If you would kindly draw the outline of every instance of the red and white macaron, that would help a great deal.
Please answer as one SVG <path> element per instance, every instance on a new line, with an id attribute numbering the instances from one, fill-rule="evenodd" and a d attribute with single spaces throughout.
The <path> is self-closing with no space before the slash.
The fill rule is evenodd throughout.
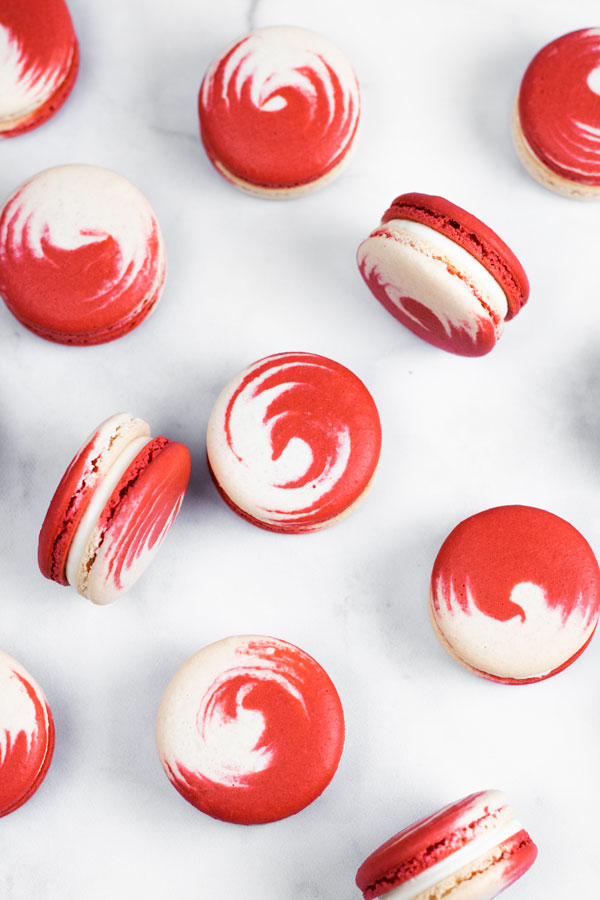
<path id="1" fill-rule="evenodd" d="M 324 528 L 349 513 L 365 495 L 376 473 L 381 447 L 381 427 L 376 405 L 365 385 L 350 370 L 328 358 L 306 352 L 286 352 L 261 359 L 234 377 L 224 389 L 216 401 L 208 423 L 207 452 L 210 471 L 220 493 L 233 510 L 254 524 L 272 531 L 298 533 Z"/>
<path id="2" fill-rule="evenodd" d="M 535 682 L 552 676 L 572 663 L 586 648 L 595 630 L 600 612 L 600 570 L 592 549 L 582 535 L 565 520 L 544 510 L 525 506 L 503 506 L 480 512 L 457 525 L 444 542 L 436 558 L 431 577 L 430 610 L 435 631 L 450 654 L 473 672 L 494 681 L 510 684 Z"/>
<path id="3" fill-rule="evenodd" d="M 54 725 L 50 709 L 42 689 L 22 665 L 6 653 L 0 650 L 0 816 L 7 815 L 22 806 L 38 789 L 45 777 L 51 762 L 54 748 Z"/>
<path id="4" fill-rule="evenodd" d="M 166 268 L 165 248 L 157 220 L 147 200 L 127 179 L 107 169 L 85 165 L 65 165 L 46 170 L 25 181 L 8 199 L 0 212 L 0 293 L 9 309 L 22 324 L 41 337 L 60 343 L 81 345 L 107 342 L 127 334 L 150 314 L 158 301 L 164 284 Z"/>
<path id="5" fill-rule="evenodd" d="M 271 637 L 247 635 L 226 638 L 201 649 L 177 672 L 167 688 L 158 711 L 156 736 L 160 760 L 171 783 L 189 803 L 217 819 L 248 825 L 275 821 L 299 812 L 317 798 L 333 778 L 343 749 L 344 725 L 342 706 L 335 688 L 327 673 L 312 657 L 294 645 Z"/>
<path id="6" fill-rule="evenodd" d="M 503 331 L 504 323 L 514 317 L 529 298 L 529 283 L 522 266 L 507 245 L 486 225 L 474 216 L 442 197 L 418 193 L 407 193 L 396 198 L 384 215 L 381 223 L 358 248 L 357 259 L 360 272 L 370 290 L 389 312 L 415 334 L 437 347 L 463 356 L 481 356 L 492 350 Z"/>
<path id="7" fill-rule="evenodd" d="M 600 28 L 588 28 L 565 34 L 543 47 L 531 61 L 523 77 L 513 115 L 512 128 L 513 141 L 520 160 L 530 175 L 546 187 L 564 196 L 582 199 L 600 199 Z"/>
<path id="8" fill-rule="evenodd" d="M 53 497 L 40 532 L 38 550 L 39 567 L 44 576 L 61 584 L 74 586 L 80 594 L 99 604 L 109 603 L 132 587 L 151 561 L 175 519 L 188 484 L 191 463 L 188 448 L 165 437 L 151 438 L 148 423 L 121 412 L 98 426 L 69 465 Z"/>
<path id="9" fill-rule="evenodd" d="M 504 793 L 495 790 L 475 793 L 402 830 L 373 852 L 358 869 L 356 883 L 366 900 L 382 897 L 388 900 L 490 900 L 526 873 L 537 857 L 537 847 L 516 817 Z"/>
<path id="10" fill-rule="evenodd" d="M 199 112 L 201 135 L 206 151 L 215 168 L 231 183 L 245 191 L 263 197 L 286 198 L 309 192 L 330 182 L 344 167 L 354 143 L 360 114 L 359 84 L 347 59 L 329 40 L 309 30 L 286 26 L 275 26 L 255 30 L 229 47 L 211 64 L 204 77 L 199 96 Z"/>
<path id="11" fill-rule="evenodd" d="M 0 138 L 16 136 L 40 125 L 52 116 L 62 105 L 73 88 L 79 67 L 79 47 L 67 5 L 63 0 L 2 0 L 0 7 Z"/>

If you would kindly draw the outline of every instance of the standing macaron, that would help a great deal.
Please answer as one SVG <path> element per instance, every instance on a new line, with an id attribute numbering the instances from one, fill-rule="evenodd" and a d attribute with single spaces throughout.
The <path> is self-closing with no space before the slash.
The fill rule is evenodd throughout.
<path id="1" fill-rule="evenodd" d="M 201 649 L 176 673 L 163 696 L 157 716 L 157 745 L 161 763 L 171 783 L 188 802 L 215 818 L 239 824 L 258 824 L 275 821 L 299 812 L 319 796 L 334 776 L 344 744 L 344 721 L 342 708 L 336 689 L 324 669 L 306 652 L 287 642 L 270 637 L 247 635 L 226 638 Z"/>
<path id="2" fill-rule="evenodd" d="M 45 777 L 51 762 L 54 748 L 54 726 L 50 709 L 42 689 L 22 665 L 6 653 L 0 650 L 0 816 L 4 816 L 22 806 L 37 790 Z"/>
<path id="3" fill-rule="evenodd" d="M 463 356 L 481 356 L 492 350 L 503 331 L 504 323 L 515 316 L 530 296 L 528 280 L 520 262 L 499 236 L 477 218 L 444 198 L 418 193 L 408 193 L 397 197 L 384 215 L 381 224 L 358 248 L 357 259 L 361 275 L 373 294 L 391 314 L 415 334 L 437 347 Z"/>
<path id="4" fill-rule="evenodd" d="M 542 48 L 528 66 L 523 77 L 513 115 L 512 134 L 518 156 L 527 171 L 544 186 L 564 196 L 582 199 L 600 199 L 600 28 L 588 28 L 565 34 Z"/>
<path id="5" fill-rule="evenodd" d="M 158 301 L 164 284 L 166 267 L 165 250 L 158 222 L 147 200 L 126 178 L 106 169 L 85 165 L 65 165 L 46 170 L 27 180 L 9 197 L 0 213 L 0 293 L 9 309 L 21 323 L 38 335 L 54 342 L 81 345 L 107 342 L 127 334 L 150 314 Z"/>
<path id="6" fill-rule="evenodd" d="M 388 900 L 490 900 L 526 873 L 537 857 L 537 847 L 516 817 L 504 794 L 499 791 L 484 791 L 471 795 L 408 827 L 391 838 L 370 855 L 357 871 L 356 882 L 366 900 L 382 897 Z"/>
<path id="7" fill-rule="evenodd" d="M 35 128 L 47 120 L 62 106 L 72 89 L 79 68 L 79 47 L 65 0 L 3 0 L 0 4 L 0 137 L 12 137 Z"/>
<path id="8" fill-rule="evenodd" d="M 204 77 L 199 96 L 199 115 L 202 141 L 211 162 L 228 181 L 245 191 L 262 197 L 285 198 L 309 192 L 330 182 L 342 169 L 354 144 L 360 113 L 360 97 L 358 84 L 350 64 L 336 46 L 320 35 L 302 28 L 277 26 L 258 29 L 233 44 L 211 64 Z"/>
<path id="9" fill-rule="evenodd" d="M 509 684 L 534 682 L 550 677 L 571 664 L 587 646 L 595 630 L 600 610 L 600 570 L 592 549 L 580 533 L 565 520 L 544 510 L 525 506 L 503 506 L 481 512 L 464 520 L 447 537 L 436 558 L 431 577 L 430 610 L 435 631 L 447 650 L 470 670 L 488 679 Z"/>
<path id="10" fill-rule="evenodd" d="M 40 532 L 38 550 L 39 567 L 44 576 L 61 584 L 74 586 L 80 594 L 99 604 L 109 603 L 132 587 L 151 561 L 175 519 L 187 487 L 190 473 L 190 455 L 186 446 L 163 437 L 151 438 L 148 423 L 121 412 L 98 426 L 69 465 L 52 499 Z"/>
<path id="11" fill-rule="evenodd" d="M 350 512 L 364 496 L 371 483 L 378 465 L 381 443 L 381 429 L 377 408 L 367 388 L 351 371 L 333 360 L 312 353 L 288 352 L 261 359 L 234 377 L 217 398 L 208 423 L 207 452 L 210 471 L 220 493 L 233 510 L 254 524 L 272 531 L 295 533 L 312 531 L 326 527 Z"/>

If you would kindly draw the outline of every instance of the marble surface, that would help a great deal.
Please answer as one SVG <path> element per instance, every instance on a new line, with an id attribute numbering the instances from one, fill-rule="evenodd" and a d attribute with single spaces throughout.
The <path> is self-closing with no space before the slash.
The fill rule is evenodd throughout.
<path id="1" fill-rule="evenodd" d="M 542 506 L 572 521 L 600 553 L 600 333 L 599 206 L 561 199 L 540 187 L 520 168 L 508 136 L 511 110 L 522 72 L 535 51 L 561 33 L 599 23 L 593 0 L 419 0 L 373 0 L 368 6 L 308 0 L 224 0 L 219 3 L 70 0 L 82 55 L 80 78 L 65 108 L 42 128 L 0 146 L 0 195 L 6 196 L 25 178 L 52 164 L 80 162 L 109 166 L 128 177 L 149 197 L 164 230 L 169 260 L 166 291 L 153 317 L 125 339 L 91 349 L 57 346 L 31 335 L 0 307 L 0 484 L 1 644 L 44 685 L 58 730 L 54 764 L 36 797 L 0 824 L 0 896 L 4 900 L 205 897 L 215 900 L 325 900 L 360 897 L 353 878 L 364 857 L 399 828 L 470 791 L 504 788 L 539 847 L 538 863 L 509 893 L 513 900 L 596 896 L 600 865 L 597 843 L 600 729 L 600 637 L 566 672 L 541 684 L 515 688 L 489 683 L 465 672 L 440 647 L 429 624 L 426 601 L 431 566 L 443 538 L 458 521 L 481 508 L 512 502 Z M 325 666 L 338 688 L 347 716 L 347 741 L 339 771 L 324 795 L 304 812 L 277 824 L 247 828 L 216 822 L 193 809 L 171 788 L 157 760 L 153 726 L 161 695 L 175 670 L 203 644 L 234 633 L 265 633 L 297 643 Z M 300 537 L 265 533 L 234 516 L 219 498 L 206 472 L 204 432 L 213 401 L 231 375 L 261 356 L 287 349 L 313 350 L 345 363 L 365 381 L 378 403 L 385 437 L 380 473 L 369 497 L 355 514 L 329 531 Z M 313 196 L 288 202 L 261 201 L 236 192 L 213 171 L 199 143 L 195 101 L 202 74 L 215 54 L 250 27 L 281 23 L 308 26 L 331 37 L 353 61 L 363 91 L 362 129 L 353 161 L 337 182 Z M 96 423 L 123 408 L 150 422 L 153 432 L 186 442 L 193 456 L 192 482 L 180 515 L 153 566 L 129 595 L 103 609 L 40 576 L 36 563 L 37 534 L 50 498 L 68 460 Z M 443 194 L 486 220 L 516 251 L 530 276 L 532 297 L 490 356 L 477 360 L 452 357 L 412 337 L 373 300 L 358 275 L 354 252 L 395 195 L 408 190 Z"/>

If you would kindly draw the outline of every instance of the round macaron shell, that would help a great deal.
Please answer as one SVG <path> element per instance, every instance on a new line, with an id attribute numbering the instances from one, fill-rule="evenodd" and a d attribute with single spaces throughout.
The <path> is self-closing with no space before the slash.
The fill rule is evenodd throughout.
<path id="1" fill-rule="evenodd" d="M 19 662 L 0 650 L 0 721 L 2 725 L 0 732 L 0 816 L 4 816 L 22 806 L 38 788 L 43 780 L 51 763 L 54 746 L 54 726 L 50 710 L 41 688 Z"/>
<path id="2" fill-rule="evenodd" d="M 490 679 L 506 683 L 527 683 L 549 677 L 568 666 L 586 647 L 595 630 L 600 609 L 600 570 L 591 547 L 578 531 L 563 519 L 543 510 L 522 506 L 505 506 L 481 512 L 461 522 L 450 534 L 440 549 L 433 568 L 431 583 L 430 607 L 435 630 L 450 653 L 472 670 Z"/>
<path id="3" fill-rule="evenodd" d="M 37 127 L 51 117 L 65 102 L 74 85 L 79 67 L 79 49 L 68 8 L 63 0 L 4 0 L 0 6 L 0 55 L 2 59 L 2 70 L 0 74 L 0 137 L 12 137 Z"/>
<path id="4" fill-rule="evenodd" d="M 113 172 L 95 166 L 69 165 L 45 170 L 22 184 L 6 202 L 0 214 L 0 293 L 11 311 L 21 323 L 38 335 L 52 341 L 69 344 L 98 344 L 121 337 L 142 322 L 155 307 L 163 287 L 166 268 L 164 245 L 156 218 L 146 199 L 129 181 Z"/>
<path id="5" fill-rule="evenodd" d="M 173 523 L 181 505 L 189 481 L 191 462 L 189 451 L 186 446 L 163 437 L 156 437 L 146 444 L 127 469 L 111 495 L 98 520 L 79 566 L 80 575 L 75 586 L 80 593 L 99 604 L 111 603 L 122 593 L 130 589 L 149 565 Z"/>
<path id="6" fill-rule="evenodd" d="M 340 699 L 328 675 L 312 657 L 293 645 L 274 638 L 258 636 L 231 637 L 206 647 L 190 659 L 173 678 L 162 700 L 157 717 L 157 744 L 161 762 L 169 779 L 182 796 L 198 809 L 216 818 L 240 824 L 259 824 L 278 820 L 301 811 L 321 794 L 335 773 L 343 749 L 344 721 Z"/>
<path id="7" fill-rule="evenodd" d="M 208 424 L 207 451 L 210 469 L 219 490 L 231 507 L 244 517 L 270 530 L 297 533 L 315 530 L 331 524 L 352 509 L 364 495 L 371 483 L 377 467 L 381 448 L 381 428 L 376 405 L 364 384 L 344 366 L 317 354 L 290 352 L 265 358 L 247 368 L 229 383 L 216 401 Z"/>
<path id="8" fill-rule="evenodd" d="M 359 868 L 356 877 L 356 884 L 363 893 L 364 900 L 373 900 L 381 896 L 413 898 L 430 895 L 421 888 L 424 880 L 430 872 L 433 886 L 442 870 L 440 881 L 447 881 L 448 892 L 438 895 L 459 900 L 482 900 L 493 897 L 525 872 L 535 860 L 538 851 L 530 837 L 517 821 L 505 795 L 499 791 L 484 791 L 473 794 L 406 828 L 391 838 L 369 856 Z M 466 864 L 464 859 L 472 854 L 472 858 Z M 486 852 L 478 852 L 484 846 Z"/>
<path id="9" fill-rule="evenodd" d="M 327 39 L 306 29 L 276 26 L 256 30 L 234 44 L 210 66 L 204 78 L 199 95 L 199 113 L 202 139 L 209 158 L 224 176 L 241 188 L 284 191 L 319 182 L 339 167 L 351 148 L 355 137 L 360 111 L 360 95 L 355 75 L 342 53 Z"/>
<path id="10" fill-rule="evenodd" d="M 562 36 L 541 49 L 528 66 L 520 87 L 517 109 L 519 126 L 527 148 L 538 162 L 551 172 L 571 183 L 600 187 L 600 144 L 597 137 L 600 132 L 600 28 L 580 29 Z M 556 189 L 551 178 L 540 176 L 539 180 Z"/>
<path id="11" fill-rule="evenodd" d="M 495 232 L 472 214 L 442 197 L 414 192 L 401 195 L 395 199 L 382 218 L 382 225 L 394 219 L 405 219 L 427 225 L 449 238 L 477 259 L 499 284 L 506 295 L 508 306 L 506 317 L 507 322 L 518 313 L 529 297 L 529 283 L 523 267 L 513 252 Z"/>
<path id="12" fill-rule="evenodd" d="M 145 422 L 126 413 L 120 413 L 102 422 L 87 440 L 68 466 L 53 496 L 40 531 L 38 546 L 38 561 L 41 572 L 45 577 L 64 585 L 69 583 L 66 574 L 67 557 L 78 526 L 95 492 L 106 473 L 129 444 L 138 438 L 151 435 L 149 427 Z"/>

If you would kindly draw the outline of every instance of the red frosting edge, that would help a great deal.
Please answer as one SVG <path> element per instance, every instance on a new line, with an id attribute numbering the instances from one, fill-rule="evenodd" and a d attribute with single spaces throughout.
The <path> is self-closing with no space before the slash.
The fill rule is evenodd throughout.
<path id="1" fill-rule="evenodd" d="M 507 297 L 508 305 L 506 320 L 513 318 L 527 301 L 529 294 L 529 284 L 525 271 L 516 256 L 495 232 L 477 218 L 460 207 L 439 196 L 413 192 L 399 195 L 382 217 L 382 225 L 394 219 L 405 219 L 429 226 L 458 244 L 481 263 L 500 285 Z"/>
<path id="2" fill-rule="evenodd" d="M 5 138 L 15 137 L 33 130 L 47 121 L 60 109 L 70 95 L 78 75 L 80 60 L 80 54 L 78 42 L 74 34 L 73 55 L 70 67 L 64 79 L 50 98 L 43 104 L 34 110 L 26 120 L 20 121 L 14 128 L 1 132 L 0 137 Z"/>
<path id="3" fill-rule="evenodd" d="M 45 709 L 47 716 L 47 744 L 46 753 L 41 767 L 32 783 L 27 791 L 23 794 L 8 807 L 0 810 L 0 817 L 7 815 L 18 809 L 28 801 L 38 789 L 45 778 L 53 758 L 55 743 L 55 728 L 53 719 L 50 708 L 45 702 Z"/>

